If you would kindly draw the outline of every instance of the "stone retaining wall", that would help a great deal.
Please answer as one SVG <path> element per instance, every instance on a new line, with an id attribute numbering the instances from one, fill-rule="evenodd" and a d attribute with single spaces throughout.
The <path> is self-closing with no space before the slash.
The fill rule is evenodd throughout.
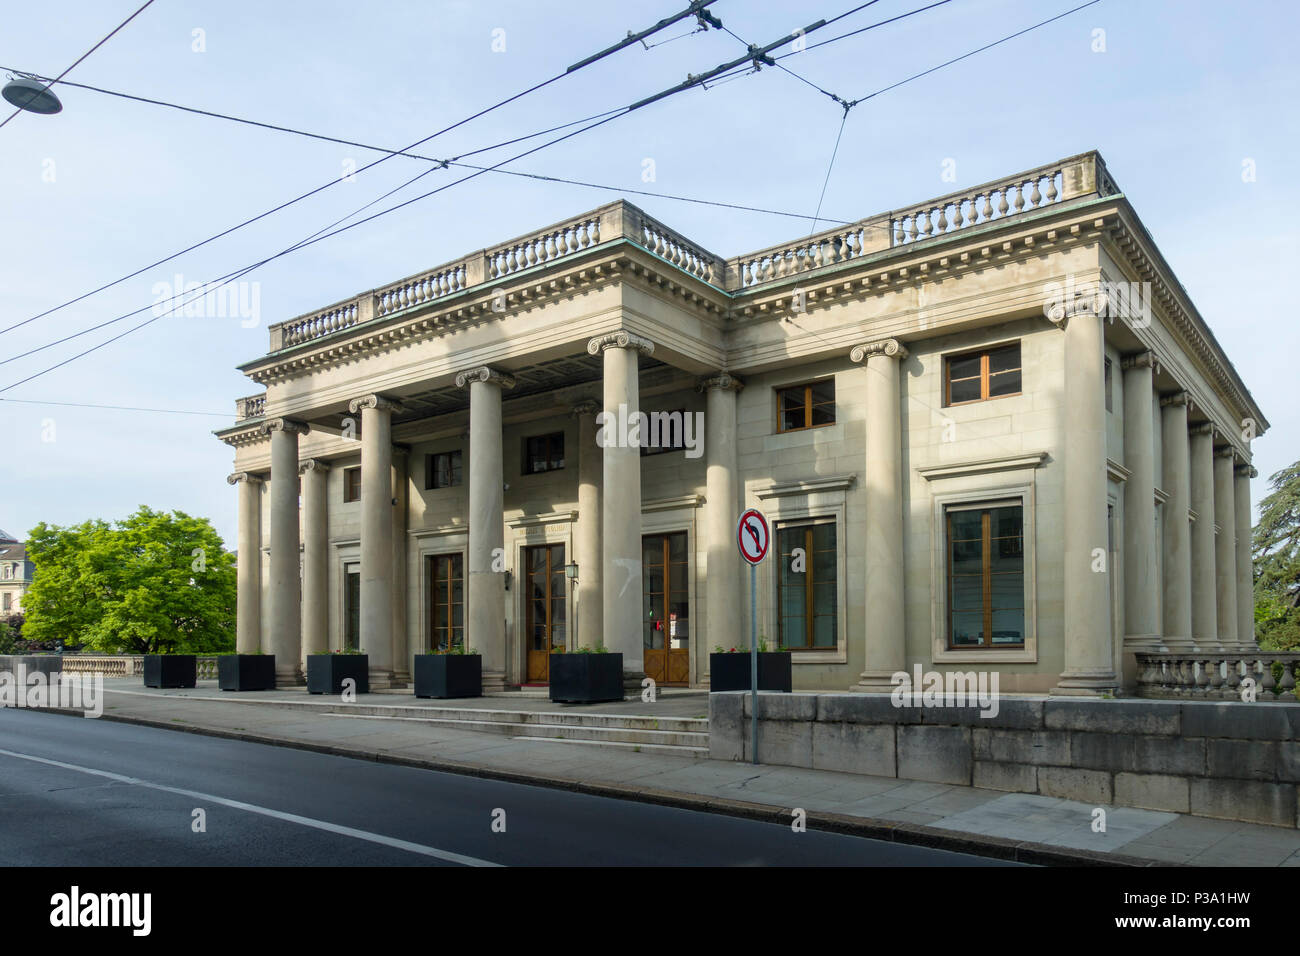
<path id="1" fill-rule="evenodd" d="M 1293 827 L 1297 826 L 1297 785 L 1300 781 L 1300 704 L 1038 698 L 1002 698 L 996 716 L 981 718 L 979 708 L 895 706 L 889 695 L 763 694 L 759 696 L 759 755 L 762 763 L 885 776 L 1046 795 L 1102 805 L 1118 805 Z M 749 760 L 751 703 L 748 691 L 710 694 L 710 756 L 716 759 Z"/>

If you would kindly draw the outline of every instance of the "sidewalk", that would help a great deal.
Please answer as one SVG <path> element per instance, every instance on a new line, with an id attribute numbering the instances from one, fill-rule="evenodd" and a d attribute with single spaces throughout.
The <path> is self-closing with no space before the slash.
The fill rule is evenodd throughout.
<path id="1" fill-rule="evenodd" d="M 360 695 L 357 703 L 366 713 L 348 717 L 337 698 L 312 697 L 297 689 L 255 694 L 222 694 L 211 680 L 184 691 L 143 689 L 138 678 L 106 679 L 103 718 L 454 772 L 790 824 L 794 807 L 807 811 L 807 827 L 1033 863 L 1075 865 L 1300 866 L 1300 830 L 1121 807 L 1106 807 L 1105 832 L 1093 832 L 1093 805 L 1060 799 L 862 775 L 749 764 L 459 730 L 384 715 L 385 707 L 413 706 L 523 710 L 563 709 L 542 697 L 520 696 L 434 702 L 387 694 Z M 682 691 L 646 705 L 637 700 L 580 708 L 582 713 L 698 717 L 707 712 L 706 694 Z"/>

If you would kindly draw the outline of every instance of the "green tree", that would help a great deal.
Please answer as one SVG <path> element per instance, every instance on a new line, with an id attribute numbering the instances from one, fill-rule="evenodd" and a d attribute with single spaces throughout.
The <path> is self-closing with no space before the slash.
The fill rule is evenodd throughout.
<path id="1" fill-rule="evenodd" d="M 1300 461 L 1270 476 L 1271 493 L 1260 502 L 1260 520 L 1254 529 L 1252 543 L 1257 635 L 1262 647 L 1272 650 L 1285 650 L 1300 647 Z"/>
<path id="2" fill-rule="evenodd" d="M 97 520 L 63 528 L 40 523 L 29 535 L 28 552 L 36 567 L 33 582 L 24 599 L 24 637 L 33 640 L 61 640 L 101 651 L 204 653 L 233 649 L 236 594 L 234 559 L 208 520 L 178 512 L 159 512 L 145 506 L 115 526 Z"/>

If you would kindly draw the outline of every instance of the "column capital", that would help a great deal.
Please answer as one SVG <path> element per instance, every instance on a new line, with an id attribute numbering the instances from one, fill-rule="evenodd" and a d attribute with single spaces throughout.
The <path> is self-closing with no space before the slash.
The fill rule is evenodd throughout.
<path id="1" fill-rule="evenodd" d="M 1145 350 L 1128 354 L 1121 356 L 1121 369 L 1126 370 L 1145 367 L 1150 368 L 1155 372 L 1159 372 L 1159 365 L 1152 351 Z"/>
<path id="2" fill-rule="evenodd" d="M 1236 455 L 1235 449 L 1229 445 L 1214 448 L 1214 456 L 1217 458 L 1235 459 Z"/>
<path id="3" fill-rule="evenodd" d="M 263 482 L 262 478 L 249 472 L 237 472 L 227 476 L 227 481 L 229 485 L 234 485 L 240 482 L 245 482 L 251 485 L 260 484 Z"/>
<path id="4" fill-rule="evenodd" d="M 598 413 L 602 410 L 602 406 L 601 402 L 594 398 L 587 398 L 579 401 L 572 405 L 570 409 L 571 416 L 576 417 L 581 417 L 585 415 L 594 415 Z"/>
<path id="5" fill-rule="evenodd" d="M 587 345 L 587 350 L 590 355 L 596 355 L 609 348 L 615 348 L 634 349 L 645 355 L 652 355 L 655 349 L 654 343 L 650 340 L 626 331 L 619 331 L 594 337 L 590 339 Z"/>
<path id="6" fill-rule="evenodd" d="M 856 363 L 862 362 L 873 355 L 881 354 L 901 361 L 907 358 L 909 354 L 905 346 L 895 338 L 885 338 L 854 346 L 850 352 L 850 360 Z"/>
<path id="7" fill-rule="evenodd" d="M 1189 394 L 1185 391 L 1178 391 L 1160 395 L 1160 407 L 1180 405 L 1187 405 L 1189 412 L 1193 407 L 1193 403 Z"/>
<path id="8" fill-rule="evenodd" d="M 355 414 L 364 409 L 370 408 L 395 412 L 403 411 L 403 406 L 398 401 L 377 393 L 373 393 L 350 401 L 349 406 L 350 413 Z"/>
<path id="9" fill-rule="evenodd" d="M 1234 468 L 1235 475 L 1240 478 L 1253 479 L 1258 476 L 1258 471 L 1252 466 L 1248 464 L 1237 464 Z"/>
<path id="10" fill-rule="evenodd" d="M 706 392 L 710 390 L 718 390 L 738 392 L 744 388 L 744 382 L 727 372 L 720 372 L 700 379 L 697 384 L 697 391 Z"/>
<path id="11" fill-rule="evenodd" d="M 1047 302 L 1044 306 L 1043 311 L 1046 318 L 1063 331 L 1069 320 L 1075 316 L 1103 318 L 1108 317 L 1108 297 L 1104 291 L 1093 291 L 1088 284 L 1083 284 L 1071 297 L 1059 296 Z"/>
<path id="12" fill-rule="evenodd" d="M 514 377 L 508 373 L 486 366 L 481 366 L 461 371 L 455 376 L 455 383 L 458 388 L 465 388 L 470 384 L 476 382 L 493 384 L 507 390 L 515 387 L 516 381 Z"/>
<path id="13" fill-rule="evenodd" d="M 313 458 L 305 460 L 299 463 L 298 470 L 299 475 L 313 471 L 327 474 L 331 467 L 329 463 L 322 460 Z"/>
<path id="14" fill-rule="evenodd" d="M 307 423 L 287 418 L 278 418 L 265 421 L 260 424 L 258 430 L 261 435 L 268 435 L 275 431 L 280 431 L 304 436 L 311 429 Z"/>
<path id="15" fill-rule="evenodd" d="M 1216 430 L 1212 422 L 1202 422 L 1188 426 L 1189 434 L 1194 435 L 1208 435 L 1212 439 L 1216 434 Z"/>

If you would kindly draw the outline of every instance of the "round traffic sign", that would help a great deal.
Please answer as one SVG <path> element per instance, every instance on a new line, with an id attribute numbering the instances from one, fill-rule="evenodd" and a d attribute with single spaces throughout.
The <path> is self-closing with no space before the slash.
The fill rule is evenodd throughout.
<path id="1" fill-rule="evenodd" d="M 737 527 L 737 542 L 742 557 L 748 562 L 755 565 L 763 560 L 767 553 L 769 545 L 769 527 L 764 515 L 756 509 L 747 509 L 740 517 Z"/>

